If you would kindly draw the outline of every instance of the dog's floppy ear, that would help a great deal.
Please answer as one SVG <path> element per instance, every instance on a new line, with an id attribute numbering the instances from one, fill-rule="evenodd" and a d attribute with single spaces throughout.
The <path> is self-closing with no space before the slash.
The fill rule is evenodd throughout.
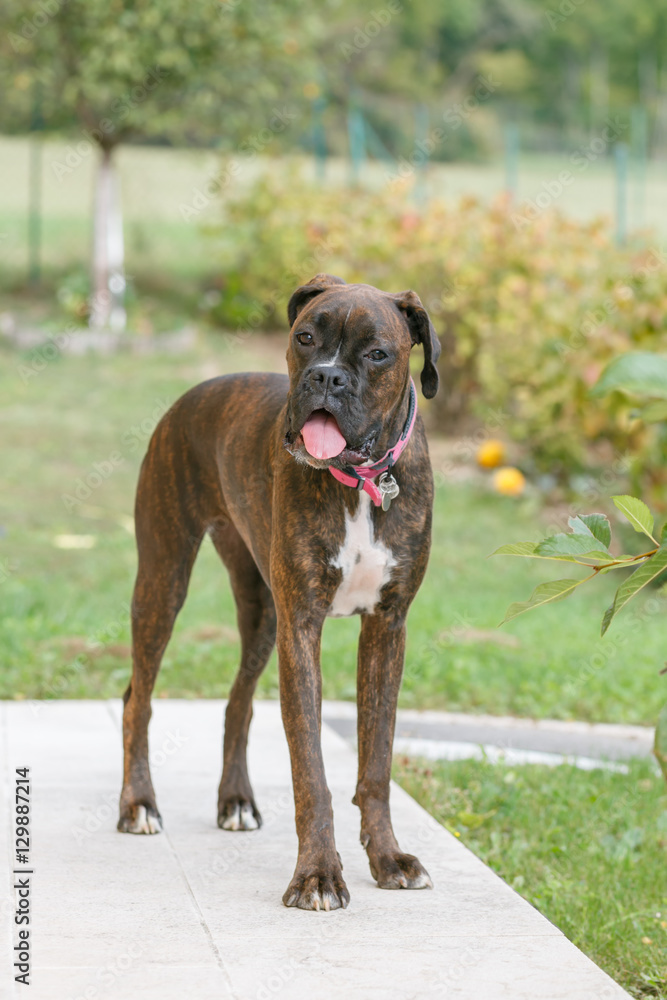
<path id="1" fill-rule="evenodd" d="M 333 286 L 347 284 L 344 280 L 338 277 L 324 273 L 319 273 L 306 284 L 298 288 L 291 297 L 288 306 L 288 318 L 290 327 L 293 325 L 299 313 L 312 298 Z"/>
<path id="2" fill-rule="evenodd" d="M 439 376 L 436 364 L 441 352 L 441 346 L 435 330 L 431 321 L 417 294 L 410 290 L 390 296 L 405 317 L 411 334 L 413 344 L 422 343 L 424 351 L 424 365 L 421 375 L 422 392 L 426 398 L 432 398 L 436 395 L 439 385 Z"/>

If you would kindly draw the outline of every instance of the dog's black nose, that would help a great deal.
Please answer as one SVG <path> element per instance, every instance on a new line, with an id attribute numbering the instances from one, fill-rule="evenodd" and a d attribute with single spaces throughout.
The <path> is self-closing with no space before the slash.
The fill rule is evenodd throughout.
<path id="1" fill-rule="evenodd" d="M 313 388 L 318 390 L 325 394 L 330 393 L 335 396 L 340 394 L 348 387 L 350 380 L 348 374 L 341 368 L 334 366 L 326 366 L 316 366 L 309 371 L 306 376 L 307 380 Z"/>

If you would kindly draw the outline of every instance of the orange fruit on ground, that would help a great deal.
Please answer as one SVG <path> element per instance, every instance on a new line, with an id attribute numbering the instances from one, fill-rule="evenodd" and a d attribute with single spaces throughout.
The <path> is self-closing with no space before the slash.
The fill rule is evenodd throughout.
<path id="1" fill-rule="evenodd" d="M 482 443 L 477 452 L 477 462 L 483 468 L 495 468 L 501 465 L 505 459 L 505 448 L 503 442 L 494 439 L 490 439 Z"/>
<path id="2" fill-rule="evenodd" d="M 493 477 L 493 486 L 497 492 L 507 496 L 517 497 L 521 495 L 526 485 L 526 480 L 522 473 L 514 467 L 504 467 L 497 470 Z"/>

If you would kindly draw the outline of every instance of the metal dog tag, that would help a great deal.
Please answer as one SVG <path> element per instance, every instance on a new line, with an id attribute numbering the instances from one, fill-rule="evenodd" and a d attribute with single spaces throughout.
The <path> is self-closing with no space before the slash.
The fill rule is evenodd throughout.
<path id="1" fill-rule="evenodd" d="M 382 474 L 378 483 L 378 487 L 382 495 L 382 507 L 383 511 L 387 511 L 390 507 L 391 503 L 399 494 L 400 490 L 396 481 L 392 475 L 386 472 Z"/>

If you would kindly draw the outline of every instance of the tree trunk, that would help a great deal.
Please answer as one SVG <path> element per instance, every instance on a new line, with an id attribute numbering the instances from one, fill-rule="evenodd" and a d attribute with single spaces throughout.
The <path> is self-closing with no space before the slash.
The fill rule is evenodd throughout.
<path id="1" fill-rule="evenodd" d="M 125 281 L 124 272 L 124 251 L 122 217 L 118 179 L 113 160 L 113 147 L 102 147 L 96 180 L 93 233 L 93 291 L 90 310 L 90 326 L 97 329 L 106 328 L 121 330 L 126 327 L 126 315 L 124 304 Z"/>

